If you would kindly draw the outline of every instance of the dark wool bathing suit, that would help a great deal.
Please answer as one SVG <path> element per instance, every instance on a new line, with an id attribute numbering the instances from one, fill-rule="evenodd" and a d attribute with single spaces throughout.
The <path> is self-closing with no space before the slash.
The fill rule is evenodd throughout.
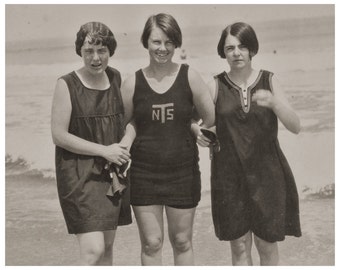
<path id="1" fill-rule="evenodd" d="M 136 85 L 133 99 L 134 107 L 134 114 L 137 130 L 137 136 L 131 150 L 132 159 L 131 170 L 131 205 L 168 205 L 180 207 L 196 206 L 200 199 L 200 192 L 201 186 L 198 162 L 198 150 L 195 139 L 191 132 L 191 120 L 193 116 L 193 98 L 188 79 L 188 65 L 181 65 L 174 83 L 165 93 L 157 94 L 149 85 L 141 69 L 136 72 Z"/>
<path id="2" fill-rule="evenodd" d="M 74 234 L 96 231 L 102 231 L 116 229 L 117 225 L 124 225 L 132 223 L 129 202 L 129 191 L 125 192 L 123 198 L 119 200 L 111 200 L 106 195 L 111 181 L 108 171 L 103 168 L 107 161 L 100 157 L 76 154 L 57 146 L 56 149 L 56 173 L 59 199 L 69 233 Z M 113 68 L 107 67 L 106 72 L 110 81 L 110 87 L 105 90 L 100 90 L 90 89 L 84 86 L 74 71 L 62 77 L 68 86 L 72 105 L 72 112 L 69 127 L 69 132 L 88 141 L 105 145 L 109 145 L 113 143 L 119 142 L 123 134 L 123 107 L 119 89 L 121 80 L 119 72 Z"/>
<path id="3" fill-rule="evenodd" d="M 278 132 L 278 120 L 273 111 L 267 108 L 258 106 L 256 102 L 251 102 L 251 97 L 257 89 L 266 89 L 272 91 L 271 79 L 273 74 L 267 71 L 261 70 L 255 82 L 247 89 L 242 89 L 233 83 L 225 72 L 216 76 L 218 83 L 218 91 L 216 105 L 216 125 L 217 133 L 220 143 L 220 152 L 214 153 L 211 171 L 212 212 L 216 236 L 221 240 L 234 240 L 240 237 L 250 230 L 261 239 L 271 242 L 284 240 L 285 235 L 301 236 L 298 195 L 293 175 L 288 163 L 281 149 L 277 138 Z"/>

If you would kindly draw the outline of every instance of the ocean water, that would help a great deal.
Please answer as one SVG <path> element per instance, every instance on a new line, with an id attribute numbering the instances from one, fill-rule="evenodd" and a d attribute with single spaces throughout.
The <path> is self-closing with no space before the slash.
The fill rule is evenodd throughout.
<path id="1" fill-rule="evenodd" d="M 319 167 L 316 176 L 323 179 L 323 183 L 334 182 L 334 128 L 335 50 L 335 32 L 334 17 L 315 18 L 253 23 L 260 43 L 260 53 L 254 57 L 254 67 L 272 70 L 278 77 L 292 106 L 300 116 L 303 129 L 297 139 L 285 139 L 290 136 L 280 127 L 287 152 L 293 162 L 292 167 L 302 174 L 309 169 L 305 165 L 301 166 L 294 149 L 288 146 L 293 140 L 293 144 L 302 145 L 309 151 L 309 143 L 315 142 L 321 145 L 320 149 L 322 158 L 314 161 Z M 80 67 L 81 59 L 74 53 L 73 38 L 59 38 L 54 40 L 33 40 L 16 43 L 6 42 L 6 154 L 10 155 L 14 160 L 21 156 L 31 168 L 53 175 L 54 171 L 54 146 L 51 139 L 50 124 L 51 103 L 55 84 L 58 77 Z M 225 25 L 183 29 L 183 47 L 187 54 L 186 62 L 200 73 L 207 83 L 216 74 L 227 68 L 226 61 L 217 57 L 216 48 L 220 33 Z M 109 63 L 121 71 L 123 79 L 141 67 L 147 65 L 147 52 L 140 43 L 139 33 L 117 33 L 118 48 Z M 207 179 L 209 171 L 206 158 L 205 150 L 202 150 L 202 175 Z M 178 51 L 174 58 L 180 62 Z M 203 184 L 204 189 L 208 189 L 208 184 Z M 301 188 L 308 183 L 302 183 Z"/>

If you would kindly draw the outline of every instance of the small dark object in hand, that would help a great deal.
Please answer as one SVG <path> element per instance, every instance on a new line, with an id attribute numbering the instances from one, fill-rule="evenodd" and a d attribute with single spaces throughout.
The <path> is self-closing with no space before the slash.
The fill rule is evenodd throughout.
<path id="1" fill-rule="evenodd" d="M 216 134 L 213 132 L 207 129 L 201 128 L 200 130 L 204 136 L 208 138 L 210 141 L 209 150 L 210 148 L 210 159 L 214 158 L 213 157 L 213 153 L 216 153 L 220 151 L 220 144 Z"/>
<path id="2" fill-rule="evenodd" d="M 217 142 L 217 135 L 213 132 L 207 129 L 201 128 L 200 130 L 204 136 L 208 138 L 211 142 L 211 144 L 213 144 Z"/>

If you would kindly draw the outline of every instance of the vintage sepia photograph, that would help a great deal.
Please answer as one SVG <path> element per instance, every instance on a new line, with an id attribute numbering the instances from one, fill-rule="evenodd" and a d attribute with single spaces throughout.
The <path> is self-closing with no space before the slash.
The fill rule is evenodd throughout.
<path id="1" fill-rule="evenodd" d="M 68 266 L 91 265 L 136 266 L 234 266 L 238 265 L 271 266 L 336 266 L 335 245 L 335 76 L 335 3 L 272 4 L 200 3 L 167 4 L 79 3 L 63 4 L 23 3 L 13 4 L 8 1 L 2 7 L 4 11 L 4 95 L 5 103 L 4 230 L 5 266 Z"/>

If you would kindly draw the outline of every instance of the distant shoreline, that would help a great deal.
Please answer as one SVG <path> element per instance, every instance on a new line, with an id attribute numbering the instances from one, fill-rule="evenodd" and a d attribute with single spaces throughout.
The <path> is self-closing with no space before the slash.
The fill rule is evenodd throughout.
<path id="1" fill-rule="evenodd" d="M 76 62 L 79 59 L 74 52 L 75 33 L 73 36 L 59 37 L 46 37 L 37 39 L 17 40 L 5 40 L 5 51 L 7 59 L 6 66 L 20 64 L 44 64 L 53 63 L 56 59 L 53 59 L 51 52 L 59 50 L 63 50 L 63 55 L 59 55 L 57 59 L 60 63 L 71 63 L 73 58 Z M 300 31 L 310 25 L 323 26 L 333 26 L 331 27 L 322 27 L 323 35 L 334 35 L 335 21 L 335 17 L 331 16 L 316 16 L 312 17 L 308 17 L 288 19 L 273 19 L 272 21 L 262 20 L 251 22 L 259 36 L 261 53 L 273 52 L 273 48 L 266 46 L 265 43 L 273 41 L 276 42 L 276 47 L 280 48 L 276 51 L 281 54 L 280 43 L 288 41 L 283 37 L 288 34 L 281 31 L 283 25 L 290 29 L 289 36 L 298 39 L 306 35 L 312 35 L 312 33 L 304 33 Z M 215 25 L 191 26 L 182 28 L 183 36 L 183 48 L 189 49 L 189 54 L 201 56 L 211 53 L 208 47 L 215 49 L 220 33 L 225 25 L 220 23 Z M 141 29 L 114 33 L 118 43 L 117 50 L 112 59 L 131 60 L 137 56 L 135 51 L 130 49 L 132 44 L 140 52 L 144 55 L 144 51 L 140 42 Z M 33 58 L 29 59 L 27 53 L 43 53 L 46 52 L 46 56 L 42 59 Z M 200 37 L 199 41 L 201 46 L 196 50 L 190 50 L 196 46 L 195 36 L 200 36 L 204 33 L 204 38 Z M 280 29 L 280 31 L 273 31 L 276 29 Z M 282 40 L 279 43 L 277 39 Z"/>

